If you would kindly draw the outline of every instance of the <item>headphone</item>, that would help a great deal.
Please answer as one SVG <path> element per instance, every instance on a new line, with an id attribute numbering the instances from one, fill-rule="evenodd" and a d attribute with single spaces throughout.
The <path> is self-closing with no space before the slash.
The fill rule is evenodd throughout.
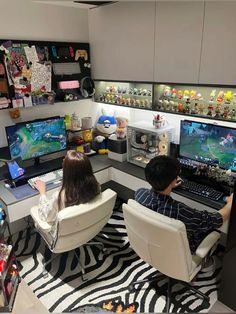
<path id="1" fill-rule="evenodd" d="M 87 76 L 83 78 L 82 79 L 80 83 L 80 89 L 81 93 L 84 98 L 87 98 L 94 95 L 95 93 L 95 88 L 94 81 L 91 79 L 92 78 Z"/>

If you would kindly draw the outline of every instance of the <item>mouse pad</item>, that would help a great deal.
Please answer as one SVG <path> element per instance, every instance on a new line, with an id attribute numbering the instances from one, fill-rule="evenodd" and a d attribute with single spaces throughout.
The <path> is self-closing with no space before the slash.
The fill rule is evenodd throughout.
<path id="1" fill-rule="evenodd" d="M 30 185 L 26 184 L 21 186 L 13 188 L 9 188 L 8 191 L 9 191 L 13 194 L 16 199 L 20 199 L 38 194 L 38 191 L 32 188 Z"/>

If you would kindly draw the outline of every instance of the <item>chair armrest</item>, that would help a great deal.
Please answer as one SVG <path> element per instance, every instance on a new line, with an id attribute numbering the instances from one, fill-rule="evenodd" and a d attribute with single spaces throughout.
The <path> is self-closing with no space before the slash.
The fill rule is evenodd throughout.
<path id="1" fill-rule="evenodd" d="M 205 237 L 198 247 L 196 251 L 196 255 L 202 258 L 204 258 L 209 252 L 219 239 L 220 237 L 220 233 L 216 231 L 213 231 Z"/>
<path id="2" fill-rule="evenodd" d="M 41 229 L 45 232 L 49 232 L 51 230 L 52 226 L 48 223 L 45 221 L 44 221 L 39 217 L 38 208 L 39 207 L 35 206 L 31 208 L 31 216 L 34 221 L 34 222 L 36 226 L 36 228 Z"/>

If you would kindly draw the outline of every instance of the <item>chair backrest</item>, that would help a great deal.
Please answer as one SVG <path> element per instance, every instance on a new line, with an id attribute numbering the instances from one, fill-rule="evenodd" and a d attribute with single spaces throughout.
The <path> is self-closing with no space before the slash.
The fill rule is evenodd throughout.
<path id="1" fill-rule="evenodd" d="M 131 247 L 132 247 L 139 257 L 162 273 L 173 278 L 185 281 L 189 281 L 190 275 L 192 268 L 192 258 L 187 237 L 186 230 L 184 223 L 178 220 L 164 216 L 145 207 L 133 200 L 129 200 L 127 204 L 123 204 L 124 219 Z"/>
<path id="2" fill-rule="evenodd" d="M 68 251 L 76 248 L 86 243 L 96 236 L 102 229 L 108 221 L 112 213 L 115 204 L 117 193 L 110 189 L 107 189 L 91 201 L 85 204 L 76 205 L 65 208 L 58 213 L 57 220 L 57 236 L 56 240 L 51 248 L 52 252 L 58 253 Z"/>

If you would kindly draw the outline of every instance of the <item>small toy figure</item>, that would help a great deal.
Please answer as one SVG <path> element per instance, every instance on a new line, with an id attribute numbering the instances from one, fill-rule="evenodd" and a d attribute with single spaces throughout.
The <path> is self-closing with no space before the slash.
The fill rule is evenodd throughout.
<path id="1" fill-rule="evenodd" d="M 214 101 L 214 99 L 216 95 L 216 90 L 215 89 L 211 91 L 210 96 L 210 101 Z"/>
<path id="2" fill-rule="evenodd" d="M 224 109 L 222 116 L 222 118 L 227 118 L 229 113 L 229 106 L 225 106 Z"/>
<path id="3" fill-rule="evenodd" d="M 195 97 L 196 100 L 203 100 L 203 98 L 201 94 L 202 93 L 197 93 Z"/>
<path id="4" fill-rule="evenodd" d="M 195 99 L 197 92 L 198 91 L 192 90 L 191 89 L 190 94 L 191 99 L 195 100 Z"/>
<path id="5" fill-rule="evenodd" d="M 180 89 L 177 93 L 178 97 L 178 99 L 182 99 L 183 95 L 183 91 L 181 90 Z"/>
<path id="6" fill-rule="evenodd" d="M 170 97 L 171 95 L 171 90 L 169 86 L 165 87 L 165 88 L 163 92 L 163 95 L 166 97 Z"/>
<path id="7" fill-rule="evenodd" d="M 124 139 L 125 138 L 127 133 L 127 129 L 128 119 L 124 117 L 117 117 L 116 120 L 116 134 L 117 138 L 122 139 Z"/>
<path id="8" fill-rule="evenodd" d="M 177 110 L 179 112 L 183 112 L 184 108 L 184 107 L 183 103 L 178 103 Z"/>
<path id="9" fill-rule="evenodd" d="M 141 87 L 139 90 L 138 88 L 138 95 L 142 95 L 143 91 Z"/>
<path id="10" fill-rule="evenodd" d="M 91 142 L 93 138 L 92 137 L 92 131 L 90 130 L 84 130 L 82 134 L 83 134 L 83 138 L 84 142 L 87 142 L 85 143 L 90 142 Z"/>
<path id="11" fill-rule="evenodd" d="M 190 113 L 190 100 L 191 99 L 187 98 L 185 107 L 184 108 L 183 112 L 186 113 Z"/>
<path id="12" fill-rule="evenodd" d="M 192 109 L 191 113 L 194 114 L 198 114 L 199 110 L 198 107 L 198 103 L 195 103 L 194 105 L 194 109 Z"/>
<path id="13" fill-rule="evenodd" d="M 208 108 L 208 112 L 207 115 L 209 116 L 213 116 L 213 112 L 214 108 L 212 104 L 209 104 Z"/>
<path id="14" fill-rule="evenodd" d="M 158 113 L 155 117 L 154 115 L 153 122 L 154 127 L 158 129 L 164 127 L 166 123 L 166 120 L 164 116 L 160 116 Z"/>
<path id="15" fill-rule="evenodd" d="M 177 96 L 177 91 L 174 87 L 171 91 L 171 96 L 172 98 L 176 98 Z"/>
<path id="16" fill-rule="evenodd" d="M 143 96 L 146 96 L 148 92 L 147 89 L 143 89 L 143 93 L 142 91 Z"/>
<path id="17" fill-rule="evenodd" d="M 229 112 L 229 116 L 231 119 L 235 119 L 236 115 L 236 110 L 234 109 L 233 109 Z"/>
<path id="18" fill-rule="evenodd" d="M 224 98 L 226 104 L 230 104 L 233 98 L 233 94 L 232 91 L 229 90 L 225 93 Z"/>
<path id="19" fill-rule="evenodd" d="M 204 105 L 203 104 L 199 104 L 198 109 L 199 109 L 198 113 L 201 115 L 204 115 Z"/>
<path id="20" fill-rule="evenodd" d="M 189 94 L 190 94 L 189 90 L 184 90 L 183 97 L 184 99 L 188 99 L 189 98 Z"/>
<path id="21" fill-rule="evenodd" d="M 224 91 L 220 91 L 218 94 L 216 101 L 220 103 L 222 103 L 224 98 Z"/>
<path id="22" fill-rule="evenodd" d="M 220 118 L 221 116 L 221 104 L 219 103 L 217 103 L 215 110 L 215 116 L 216 118 Z"/>

